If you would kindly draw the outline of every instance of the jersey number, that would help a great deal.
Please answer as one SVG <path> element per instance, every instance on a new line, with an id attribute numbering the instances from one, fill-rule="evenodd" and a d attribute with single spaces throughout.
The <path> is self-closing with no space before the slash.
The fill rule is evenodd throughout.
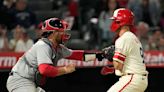
<path id="1" fill-rule="evenodd" d="M 142 58 L 144 59 L 144 55 L 143 49 L 140 47 L 140 53 Z M 144 62 L 144 61 L 143 59 L 143 64 Z"/>

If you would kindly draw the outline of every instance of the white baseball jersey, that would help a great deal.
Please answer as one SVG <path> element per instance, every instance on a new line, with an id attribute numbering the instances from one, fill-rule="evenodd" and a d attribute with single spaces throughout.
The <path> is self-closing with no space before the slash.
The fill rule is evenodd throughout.
<path id="1" fill-rule="evenodd" d="M 147 74 L 146 68 L 144 62 L 143 53 L 144 55 L 142 48 L 142 46 L 139 40 L 138 39 L 132 32 L 128 31 L 129 32 L 126 32 L 120 37 L 116 40 L 115 45 L 115 53 L 113 59 L 114 60 L 118 61 L 119 62 L 123 63 L 123 68 L 122 73 L 125 74 L 129 73 L 140 74 Z"/>
<path id="2" fill-rule="evenodd" d="M 148 85 L 148 80 L 147 75 L 148 73 L 145 66 L 143 56 L 142 46 L 139 40 L 138 39 L 132 32 L 128 31 L 126 32 L 116 40 L 115 45 L 115 53 L 113 59 L 114 60 L 122 63 L 123 65 L 122 74 L 123 74 L 119 79 L 119 81 L 114 84 L 107 92 L 144 92 L 146 89 Z"/>

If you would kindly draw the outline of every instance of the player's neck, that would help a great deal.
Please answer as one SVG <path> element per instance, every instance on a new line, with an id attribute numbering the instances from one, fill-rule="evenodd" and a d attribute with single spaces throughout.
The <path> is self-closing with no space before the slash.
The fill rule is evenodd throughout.
<path id="1" fill-rule="evenodd" d="M 55 40 L 54 42 L 54 39 L 49 39 L 49 40 L 52 44 L 54 48 L 57 48 L 58 45 Z"/>
<path id="2" fill-rule="evenodd" d="M 56 37 L 55 39 L 56 35 L 57 34 L 53 33 L 48 37 L 49 40 L 52 44 L 54 48 L 57 48 L 58 44 L 56 41 Z"/>
<path id="3" fill-rule="evenodd" d="M 126 32 L 130 30 L 128 26 L 124 26 L 120 29 L 119 36 L 121 36 Z"/>

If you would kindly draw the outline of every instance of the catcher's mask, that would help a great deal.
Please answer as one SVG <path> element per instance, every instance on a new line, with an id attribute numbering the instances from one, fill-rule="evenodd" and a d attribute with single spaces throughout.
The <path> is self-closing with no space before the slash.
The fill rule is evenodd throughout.
<path id="1" fill-rule="evenodd" d="M 42 26 L 42 30 L 43 34 L 47 33 L 45 34 L 50 34 L 55 31 L 57 32 L 66 32 L 64 33 L 61 38 L 62 39 L 62 43 L 63 42 L 67 41 L 70 37 L 70 34 L 66 33 L 67 30 L 68 31 L 67 27 L 68 29 L 68 23 L 66 21 L 56 18 L 51 18 L 46 20 L 45 20 Z"/>

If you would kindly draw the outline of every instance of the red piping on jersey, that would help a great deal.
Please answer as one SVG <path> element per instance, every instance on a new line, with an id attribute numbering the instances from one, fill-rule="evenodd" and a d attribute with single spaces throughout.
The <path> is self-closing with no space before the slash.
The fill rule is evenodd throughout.
<path id="1" fill-rule="evenodd" d="M 58 67 L 54 67 L 54 66 L 47 64 L 40 64 L 38 70 L 39 68 L 39 72 L 43 75 L 49 77 L 56 77 L 58 74 Z"/>
<path id="2" fill-rule="evenodd" d="M 131 75 L 131 78 L 127 84 L 126 83 L 124 87 L 123 85 L 123 87 L 120 91 L 119 89 L 119 92 L 122 92 L 125 88 L 126 87 L 129 85 L 133 78 L 133 75 Z"/>
<path id="3" fill-rule="evenodd" d="M 125 61 L 125 57 L 122 57 L 118 55 L 114 55 L 113 59 L 114 58 L 118 59 L 124 62 Z"/>
<path id="4" fill-rule="evenodd" d="M 85 50 L 72 50 L 72 52 L 71 56 L 65 58 L 70 59 L 83 61 L 84 51 Z"/>
<path id="5" fill-rule="evenodd" d="M 117 52 L 115 52 L 115 54 L 119 54 L 125 57 L 127 57 L 121 53 Z"/>

